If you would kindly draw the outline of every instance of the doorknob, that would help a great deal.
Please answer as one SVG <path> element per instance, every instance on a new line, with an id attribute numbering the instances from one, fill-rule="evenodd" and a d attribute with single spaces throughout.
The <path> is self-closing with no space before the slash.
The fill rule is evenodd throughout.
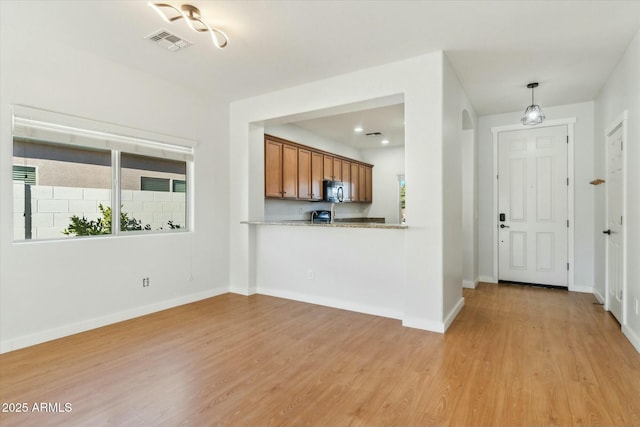
<path id="1" fill-rule="evenodd" d="M 606 234 L 611 235 L 611 231 L 609 228 L 608 230 L 604 230 L 603 233 L 604 234 Z"/>
<path id="2" fill-rule="evenodd" d="M 511 227 L 503 224 L 500 224 L 500 228 L 509 228 Z"/>

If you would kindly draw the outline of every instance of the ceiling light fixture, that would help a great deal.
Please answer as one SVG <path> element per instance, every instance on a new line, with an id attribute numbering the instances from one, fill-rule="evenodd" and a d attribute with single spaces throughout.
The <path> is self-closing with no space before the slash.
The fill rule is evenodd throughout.
<path id="1" fill-rule="evenodd" d="M 381 142 L 381 143 L 387 145 L 385 144 L 389 144 L 390 141 L 387 139 L 383 139 Z"/>
<path id="2" fill-rule="evenodd" d="M 219 29 L 211 27 L 203 21 L 200 11 L 197 7 L 189 4 L 185 4 L 181 5 L 180 9 L 172 5 L 164 3 L 157 3 L 149 2 L 148 5 L 158 13 L 164 21 L 170 23 L 183 18 L 190 28 L 196 32 L 209 32 L 215 46 L 220 49 L 225 48 L 228 44 L 228 38 L 226 34 Z"/>
<path id="3" fill-rule="evenodd" d="M 359 133 L 363 132 L 363 128 L 359 126 L 357 126 L 354 129 L 354 131 L 355 133 Z"/>
<path id="4" fill-rule="evenodd" d="M 540 85 L 536 82 L 528 83 L 526 88 L 530 88 L 532 93 L 532 99 L 531 104 L 525 109 L 524 116 L 521 120 L 524 125 L 536 125 L 541 123 L 544 121 L 545 117 L 540 107 L 534 103 L 534 89 Z"/>

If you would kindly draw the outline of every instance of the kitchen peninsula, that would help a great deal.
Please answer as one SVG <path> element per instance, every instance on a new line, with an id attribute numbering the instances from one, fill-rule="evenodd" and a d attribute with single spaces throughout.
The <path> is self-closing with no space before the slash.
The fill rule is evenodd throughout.
<path id="1" fill-rule="evenodd" d="M 404 229 L 409 228 L 403 224 L 387 224 L 379 222 L 373 222 L 351 221 L 346 219 L 344 220 L 337 220 L 332 223 L 312 223 L 311 221 L 301 220 L 293 220 L 289 221 L 285 220 L 281 221 L 242 221 L 241 224 L 256 225 L 275 225 L 294 226 L 317 227 L 340 228 L 357 228 L 380 229 Z"/>

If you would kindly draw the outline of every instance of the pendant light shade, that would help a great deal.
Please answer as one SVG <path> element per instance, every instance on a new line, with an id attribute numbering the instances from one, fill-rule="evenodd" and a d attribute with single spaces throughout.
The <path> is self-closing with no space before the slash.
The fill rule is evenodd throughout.
<path id="1" fill-rule="evenodd" d="M 532 99 L 531 104 L 527 107 L 521 120 L 524 125 L 536 125 L 541 123 L 544 121 L 545 117 L 539 105 L 536 105 L 534 101 L 534 88 L 538 87 L 539 83 L 535 82 L 527 84 L 527 88 L 530 88 L 532 93 Z"/>

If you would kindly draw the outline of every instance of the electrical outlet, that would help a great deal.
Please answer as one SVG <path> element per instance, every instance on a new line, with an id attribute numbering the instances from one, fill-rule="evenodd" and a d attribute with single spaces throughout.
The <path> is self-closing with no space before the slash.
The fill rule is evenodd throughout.
<path id="1" fill-rule="evenodd" d="M 314 280 L 314 271 L 310 269 L 309 268 L 307 276 L 308 280 Z"/>
<path id="2" fill-rule="evenodd" d="M 142 286 L 145 287 L 149 287 L 150 285 L 149 277 L 144 277 L 143 280 Z"/>

